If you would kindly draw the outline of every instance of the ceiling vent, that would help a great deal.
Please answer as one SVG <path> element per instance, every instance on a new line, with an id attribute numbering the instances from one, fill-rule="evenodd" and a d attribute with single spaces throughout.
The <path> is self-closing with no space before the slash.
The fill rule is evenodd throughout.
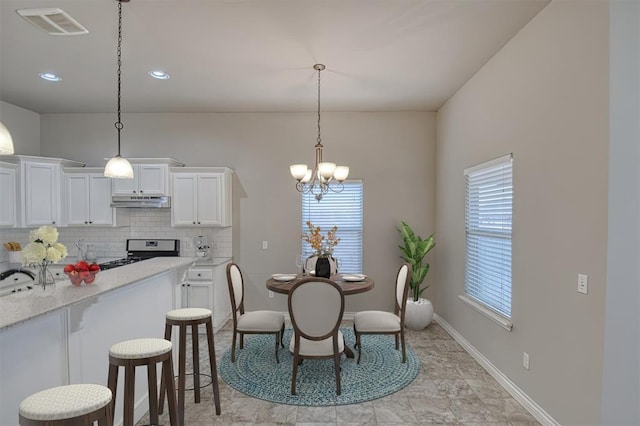
<path id="1" fill-rule="evenodd" d="M 16 12 L 30 23 L 51 35 L 76 35 L 87 34 L 89 31 L 69 15 L 61 9 L 53 8 L 42 8 L 40 9 L 19 9 Z"/>

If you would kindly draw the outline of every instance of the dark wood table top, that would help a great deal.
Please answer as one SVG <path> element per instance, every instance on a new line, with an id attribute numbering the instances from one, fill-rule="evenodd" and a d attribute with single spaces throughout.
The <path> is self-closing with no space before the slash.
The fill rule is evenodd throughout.
<path id="1" fill-rule="evenodd" d="M 362 293 L 369 291 L 374 287 L 374 280 L 369 277 L 367 277 L 362 281 L 355 282 L 342 280 L 342 274 L 338 274 L 331 277 L 330 279 L 336 283 L 342 288 L 344 295 L 350 295 Z M 268 289 L 277 293 L 288 295 L 289 292 L 292 286 L 300 280 L 308 276 L 298 275 L 294 280 L 287 282 L 278 281 L 273 278 L 269 278 L 266 282 L 266 286 Z"/>

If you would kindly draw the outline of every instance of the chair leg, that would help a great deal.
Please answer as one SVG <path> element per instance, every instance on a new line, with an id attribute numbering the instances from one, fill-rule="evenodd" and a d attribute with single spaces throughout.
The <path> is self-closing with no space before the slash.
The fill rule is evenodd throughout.
<path id="1" fill-rule="evenodd" d="M 396 334 L 394 335 L 395 339 L 395 349 L 398 350 L 399 348 L 398 334 Z"/>
<path id="2" fill-rule="evenodd" d="M 159 400 L 158 407 L 158 413 L 161 414 L 163 413 L 165 396 L 166 389 L 164 377 L 164 368 L 161 371 L 161 383 Z M 166 323 L 165 328 L 164 340 L 171 341 L 172 330 L 172 326 Z"/>
<path id="3" fill-rule="evenodd" d="M 179 338 L 179 361 L 178 384 L 178 420 L 180 425 L 184 425 L 185 396 L 186 380 L 186 325 L 180 325 L 179 330 L 180 335 Z"/>
<path id="4" fill-rule="evenodd" d="M 357 336 L 358 334 L 354 323 L 353 327 L 354 335 Z M 354 347 L 354 349 L 358 347 L 357 337 L 356 339 L 356 343 Z"/>
<path id="5" fill-rule="evenodd" d="M 110 363 L 108 373 L 108 387 L 112 393 L 112 403 L 110 408 L 111 414 L 111 419 L 113 419 L 115 414 L 115 405 L 116 395 L 118 376 L 118 366 Z"/>
<path id="6" fill-rule="evenodd" d="M 216 411 L 216 416 L 221 414 L 220 400 L 217 369 L 214 342 L 213 330 L 211 320 L 206 325 L 207 336 L 209 352 L 209 357 L 211 374 L 213 386 L 214 399 Z"/>
<path id="7" fill-rule="evenodd" d="M 336 351 L 335 350 L 334 357 L 335 369 L 336 379 L 336 383 L 337 395 L 341 395 L 341 383 L 340 358 L 340 354 Z"/>
<path id="8" fill-rule="evenodd" d="M 281 328 L 280 337 L 280 343 L 282 348 L 284 348 L 283 337 L 284 337 L 285 327 L 284 322 Z"/>
<path id="9" fill-rule="evenodd" d="M 294 350 L 293 367 L 292 377 L 291 390 L 291 394 L 294 395 L 296 394 L 296 385 L 297 371 L 300 359 L 299 360 L 299 356 Z"/>
<path id="10" fill-rule="evenodd" d="M 231 362 L 235 362 L 235 357 L 236 339 L 237 332 L 234 330 L 232 340 Z"/>
<path id="11" fill-rule="evenodd" d="M 157 377 L 156 364 L 149 364 L 147 367 L 148 389 L 149 391 L 149 406 L 150 424 L 159 424 L 158 416 L 157 381 Z"/>
<path id="12" fill-rule="evenodd" d="M 358 357 L 357 362 L 359 365 L 361 358 L 361 334 L 356 332 L 356 345 L 358 349 Z"/>
<path id="13" fill-rule="evenodd" d="M 278 352 L 280 340 L 280 332 L 277 332 L 275 335 L 275 354 L 277 363 L 279 363 L 279 357 Z"/>
<path id="14" fill-rule="evenodd" d="M 170 422 L 170 426 L 179 425 L 177 417 L 176 408 L 176 392 L 174 378 L 173 362 L 171 354 L 168 359 L 164 361 L 162 367 L 163 371 L 162 375 L 165 379 L 164 380 L 164 384 L 167 390 L 168 409 L 169 409 Z M 184 426 L 184 422 L 180 425 Z"/>
<path id="15" fill-rule="evenodd" d="M 406 351 L 405 336 L 404 331 L 405 330 L 401 329 L 400 336 L 401 336 L 402 350 L 402 362 L 405 363 L 406 363 Z M 397 334 L 396 337 L 397 339 Z"/>
<path id="16" fill-rule="evenodd" d="M 135 367 L 132 365 L 125 365 L 125 376 L 124 399 L 124 405 L 123 426 L 134 426 L 134 400 L 135 378 Z"/>
<path id="17" fill-rule="evenodd" d="M 244 347 L 244 333 L 241 332 L 240 335 L 240 349 L 243 349 Z"/>
<path id="18" fill-rule="evenodd" d="M 194 394 L 194 399 L 195 403 L 200 403 L 200 378 L 199 355 L 199 346 L 198 325 L 194 323 L 191 328 L 192 334 L 192 354 L 193 372 Z"/>

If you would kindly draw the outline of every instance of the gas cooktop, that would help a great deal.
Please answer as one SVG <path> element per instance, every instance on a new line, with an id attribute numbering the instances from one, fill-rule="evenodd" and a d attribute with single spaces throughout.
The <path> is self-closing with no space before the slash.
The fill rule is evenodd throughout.
<path id="1" fill-rule="evenodd" d="M 101 270 L 106 270 L 138 262 L 144 260 L 156 257 L 169 256 L 180 256 L 180 241 L 176 239 L 128 239 L 126 243 L 127 251 L 127 257 L 99 264 Z"/>

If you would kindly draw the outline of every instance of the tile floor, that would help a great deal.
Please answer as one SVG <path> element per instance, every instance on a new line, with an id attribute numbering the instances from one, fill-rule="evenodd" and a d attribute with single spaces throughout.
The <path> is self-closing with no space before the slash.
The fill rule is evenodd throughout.
<path id="1" fill-rule="evenodd" d="M 392 395 L 376 400 L 353 405 L 329 407 L 307 407 L 283 405 L 251 398 L 231 388 L 223 381 L 219 380 L 222 415 L 215 416 L 211 386 L 203 390 L 201 403 L 195 405 L 192 392 L 186 392 L 185 425 L 190 426 L 200 426 L 217 424 L 236 425 L 346 425 L 454 425 L 531 426 L 540 424 L 490 376 L 444 329 L 434 322 L 421 332 L 407 330 L 407 341 L 419 357 L 421 365 L 419 375 L 411 385 Z M 216 353 L 218 360 L 231 344 L 231 329 L 228 325 L 215 336 Z M 201 351 L 201 371 L 208 374 L 207 351 Z M 169 425 L 167 412 L 161 418 L 161 424 Z M 206 348 L 206 336 L 200 335 L 201 343 L 200 348 Z M 149 418 L 145 415 L 137 425 L 148 424 Z M 344 327 L 351 327 L 353 323 L 345 322 Z"/>

